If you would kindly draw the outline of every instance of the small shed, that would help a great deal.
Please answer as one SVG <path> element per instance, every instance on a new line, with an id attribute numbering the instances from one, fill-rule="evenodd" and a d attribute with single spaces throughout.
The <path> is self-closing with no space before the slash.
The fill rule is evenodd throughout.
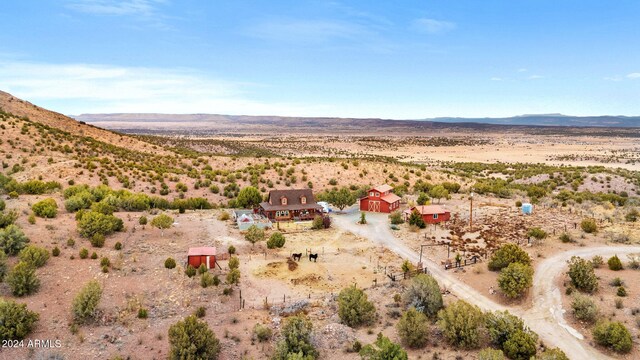
<path id="1" fill-rule="evenodd" d="M 434 224 L 444 222 L 450 220 L 451 214 L 444 206 L 438 205 L 424 205 L 420 206 L 416 206 L 410 209 L 405 210 L 403 213 L 405 221 L 408 221 L 412 213 L 416 211 L 420 214 L 424 221 L 428 224 Z"/>
<path id="2" fill-rule="evenodd" d="M 188 256 L 187 263 L 195 268 L 199 268 L 201 264 L 205 264 L 208 269 L 213 269 L 216 265 L 216 247 L 193 247 L 188 249 Z"/>
<path id="3" fill-rule="evenodd" d="M 533 210 L 533 205 L 530 203 L 523 203 L 521 209 L 522 209 L 522 213 L 526 215 L 532 214 Z"/>

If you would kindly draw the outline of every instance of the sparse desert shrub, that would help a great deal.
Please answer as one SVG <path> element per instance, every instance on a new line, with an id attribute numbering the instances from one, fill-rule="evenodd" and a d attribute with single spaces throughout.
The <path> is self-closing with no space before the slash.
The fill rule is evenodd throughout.
<path id="1" fill-rule="evenodd" d="M 204 273 L 203 273 L 201 277 L 200 282 L 201 287 L 206 288 L 210 286 L 214 285 L 214 283 L 213 276 L 208 272 Z"/>
<path id="2" fill-rule="evenodd" d="M 594 269 L 600 268 L 604 263 L 602 256 L 597 255 L 592 258 L 591 263 Z"/>
<path id="3" fill-rule="evenodd" d="M 581 222 L 581 229 L 586 233 L 596 233 L 597 231 L 597 225 L 594 219 L 583 219 Z"/>
<path id="4" fill-rule="evenodd" d="M 47 198 L 36 203 L 32 206 L 32 210 L 35 215 L 44 218 L 55 218 L 57 214 L 58 208 L 57 204 L 55 200 L 51 198 Z"/>
<path id="5" fill-rule="evenodd" d="M 34 225 L 36 222 L 36 217 L 34 213 L 30 213 L 32 214 L 29 214 L 28 219 L 28 223 L 32 225 Z"/>
<path id="6" fill-rule="evenodd" d="M 146 319 L 148 316 L 148 310 L 144 308 L 139 308 L 138 311 L 137 317 L 141 319 Z"/>
<path id="7" fill-rule="evenodd" d="M 139 225 L 144 226 L 148 223 L 148 218 L 145 216 L 141 216 L 139 219 Z"/>
<path id="8" fill-rule="evenodd" d="M 532 237 L 538 240 L 541 240 L 547 237 L 547 232 L 538 227 L 533 227 L 528 230 L 527 235 L 528 237 Z"/>
<path id="9" fill-rule="evenodd" d="M 265 231 L 255 225 L 251 225 L 247 230 L 245 234 L 245 239 L 253 244 L 254 244 L 260 241 L 263 241 L 265 237 Z"/>
<path id="10" fill-rule="evenodd" d="M 203 263 L 198 267 L 198 272 L 199 274 L 203 274 L 208 272 L 208 270 L 207 266 Z"/>
<path id="11" fill-rule="evenodd" d="M 73 301 L 72 310 L 75 320 L 79 322 L 84 322 L 94 317 L 98 305 L 102 295 L 102 289 L 98 282 L 94 280 L 92 280 L 77 294 Z"/>
<path id="12" fill-rule="evenodd" d="M 122 243 L 120 242 L 116 242 L 114 245 L 114 249 L 117 250 L 121 250 L 122 248 Z"/>
<path id="13" fill-rule="evenodd" d="M 81 259 L 85 259 L 87 258 L 89 254 L 88 255 L 88 250 L 86 248 L 82 248 L 79 252 L 79 256 Z"/>
<path id="14" fill-rule="evenodd" d="M 324 225 L 323 217 L 318 215 L 319 216 L 315 216 L 312 222 L 312 229 L 317 230 L 323 229 L 325 228 Z"/>
<path id="15" fill-rule="evenodd" d="M 493 271 L 497 271 L 501 270 L 507 266 L 512 263 L 518 263 L 526 265 L 530 265 L 531 261 L 529 255 L 516 244 L 508 243 L 503 245 L 497 250 L 493 254 L 488 264 L 489 270 Z"/>
<path id="16" fill-rule="evenodd" d="M 604 321 L 597 324 L 593 330 L 593 335 L 597 344 L 608 348 L 619 353 L 627 353 L 631 351 L 632 347 L 632 338 L 627 328 L 621 322 L 612 322 Z"/>
<path id="17" fill-rule="evenodd" d="M 571 305 L 574 317 L 579 320 L 590 323 L 593 323 L 597 320 L 599 311 L 597 306 L 594 301 L 590 298 L 586 296 L 577 294 L 573 299 Z"/>
<path id="18" fill-rule="evenodd" d="M 240 264 L 239 258 L 236 256 L 232 256 L 229 258 L 228 265 L 229 269 L 233 270 L 234 269 L 238 269 Z"/>
<path id="19" fill-rule="evenodd" d="M 2 199 L 0 199 L 0 212 L 4 211 L 6 208 L 6 204 L 4 200 Z"/>
<path id="20" fill-rule="evenodd" d="M 106 215 L 96 212 L 90 211 L 85 213 L 84 213 L 78 222 L 78 228 L 81 236 L 92 239 L 93 236 L 97 234 L 104 236 L 106 236 L 114 232 L 123 230 L 124 226 L 122 220 L 112 215 Z"/>
<path id="21" fill-rule="evenodd" d="M 621 261 L 617 256 L 617 255 L 612 256 L 614 257 L 609 258 L 608 262 L 608 266 L 610 270 L 617 271 L 624 269 Z"/>
<path id="22" fill-rule="evenodd" d="M 636 209 L 634 208 L 627 212 L 625 216 L 625 220 L 628 222 L 637 222 L 640 217 L 640 212 Z"/>
<path id="23" fill-rule="evenodd" d="M 502 350 L 489 348 L 486 348 L 481 350 L 478 354 L 478 360 L 504 360 L 506 359 L 504 355 Z"/>
<path id="24" fill-rule="evenodd" d="M 197 270 L 191 265 L 190 264 L 186 267 L 185 272 L 185 274 L 190 278 L 196 275 Z"/>
<path id="25" fill-rule="evenodd" d="M 460 300 L 443 309 L 438 312 L 438 319 L 437 323 L 445 338 L 454 346 L 459 348 L 468 349 L 478 348 L 480 342 L 480 335 L 482 323 L 484 322 L 484 316 L 482 312 L 478 307 L 461 300 Z"/>
<path id="26" fill-rule="evenodd" d="M 520 297 L 526 290 L 532 286 L 534 269 L 530 265 L 526 265 L 519 263 L 511 263 L 499 273 L 498 284 L 500 288 L 507 297 L 514 298 Z"/>
<path id="27" fill-rule="evenodd" d="M 436 280 L 428 274 L 419 274 L 412 279 L 410 284 L 405 291 L 402 296 L 404 304 L 408 307 L 414 307 L 429 317 L 434 319 L 438 312 L 443 306 L 443 301 L 439 286 Z"/>
<path id="28" fill-rule="evenodd" d="M 60 255 L 60 250 L 57 246 L 52 249 L 52 256 L 56 257 Z"/>
<path id="29" fill-rule="evenodd" d="M 169 328 L 168 334 L 170 346 L 169 359 L 173 360 L 186 359 L 209 359 L 213 360 L 217 359 L 221 349 L 219 341 L 209 327 L 206 322 L 199 320 L 193 315 L 187 317 L 183 320 L 176 323 Z"/>
<path id="30" fill-rule="evenodd" d="M 236 249 L 235 246 L 231 245 L 228 248 L 228 252 L 231 256 L 232 255 L 236 253 Z"/>
<path id="31" fill-rule="evenodd" d="M 39 247 L 33 245 L 29 245 L 20 251 L 18 256 L 20 260 L 33 266 L 34 267 L 40 267 L 45 265 L 49 258 L 49 253 L 47 249 Z"/>
<path id="32" fill-rule="evenodd" d="M 69 247 L 73 247 L 75 244 L 75 240 L 71 238 L 68 238 L 66 244 Z"/>
<path id="33" fill-rule="evenodd" d="M 266 342 L 270 340 L 272 336 L 272 330 L 268 327 L 261 324 L 256 324 L 254 327 L 253 332 L 254 338 L 258 340 L 258 342 Z"/>
<path id="34" fill-rule="evenodd" d="M 164 263 L 165 268 L 170 269 L 172 269 L 176 267 L 176 261 L 172 258 L 170 257 L 166 259 Z"/>
<path id="35" fill-rule="evenodd" d="M 223 289 L 223 295 L 228 296 L 232 295 L 233 293 L 233 288 L 229 287 Z"/>
<path id="36" fill-rule="evenodd" d="M 14 223 L 18 216 L 16 212 L 15 211 L 11 211 L 7 212 L 0 211 L 0 229 L 1 229 L 5 228 Z"/>
<path id="37" fill-rule="evenodd" d="M 107 267 L 111 266 L 110 258 L 104 257 L 102 259 L 101 257 L 100 266 L 102 267 L 107 266 Z"/>
<path id="38" fill-rule="evenodd" d="M 227 272 L 226 280 L 227 284 L 238 284 L 240 279 L 241 275 L 240 271 L 237 269 L 232 269 L 228 274 Z"/>
<path id="39" fill-rule="evenodd" d="M 203 306 L 199 306 L 194 313 L 195 316 L 199 318 L 204 318 L 206 315 L 206 308 Z"/>
<path id="40" fill-rule="evenodd" d="M 13 295 L 20 297 L 34 293 L 40 288 L 40 282 L 35 273 L 35 268 L 33 265 L 20 261 L 12 270 L 8 272 L 5 279 L 9 286 Z"/>
<path id="41" fill-rule="evenodd" d="M 396 325 L 396 328 L 399 336 L 403 343 L 412 348 L 420 348 L 427 344 L 428 339 L 427 337 L 429 333 L 429 324 L 428 319 L 425 314 L 412 307 L 404 313 Z"/>
<path id="42" fill-rule="evenodd" d="M 27 309 L 26 304 L 20 304 L 10 300 L 0 299 L 0 341 L 20 340 L 27 336 L 31 331 L 36 323 L 39 319 L 39 314 Z"/>
<path id="43" fill-rule="evenodd" d="M 367 360 L 381 360 L 385 359 L 402 360 L 407 360 L 408 356 L 405 350 L 400 345 L 393 342 L 388 338 L 379 333 L 375 343 L 364 346 L 359 353 L 362 359 Z"/>
<path id="44" fill-rule="evenodd" d="M 342 290 L 338 297 L 338 315 L 343 323 L 351 327 L 356 327 L 362 325 L 372 324 L 376 317 L 376 310 L 374 304 L 368 300 L 367 296 L 364 291 L 354 286 L 352 286 Z"/>
<path id="45" fill-rule="evenodd" d="M 565 353 L 561 350 L 557 348 L 553 348 L 551 349 L 547 348 L 546 350 L 539 354 L 534 358 L 537 360 L 570 360 Z"/>
<path id="46" fill-rule="evenodd" d="M 609 284 L 611 286 L 617 287 L 622 286 L 624 286 L 624 282 L 621 278 L 617 277 L 613 279 L 612 279 Z"/>
<path id="47" fill-rule="evenodd" d="M 99 248 L 103 247 L 105 242 L 105 236 L 102 234 L 98 233 L 91 235 L 90 240 L 89 240 L 92 246 Z"/>
<path id="48" fill-rule="evenodd" d="M 224 211 L 222 211 L 218 217 L 218 220 L 221 221 L 226 221 L 230 219 L 230 216 L 228 212 Z"/>
<path id="49" fill-rule="evenodd" d="M 571 236 L 571 235 L 565 232 L 561 234 L 559 238 L 563 243 L 569 243 L 574 242 L 574 240 Z"/>
<path id="50" fill-rule="evenodd" d="M 0 230 L 0 248 L 8 255 L 16 255 L 25 247 L 29 240 L 22 230 L 18 226 L 11 224 Z"/>
<path id="51" fill-rule="evenodd" d="M 623 303 L 622 299 L 616 299 L 615 302 L 615 308 L 618 309 L 622 309 L 624 307 L 624 303 Z"/>
<path id="52" fill-rule="evenodd" d="M 622 286 L 619 286 L 617 289 L 616 295 L 620 297 L 626 297 L 627 295 L 626 289 Z"/>
<path id="53" fill-rule="evenodd" d="M 598 280 L 596 276 L 591 262 L 585 260 L 579 257 L 574 256 L 568 261 L 569 267 L 568 274 L 571 280 L 572 285 L 582 292 L 592 293 L 596 291 L 598 287 Z"/>
<path id="54" fill-rule="evenodd" d="M 267 242 L 267 247 L 270 249 L 278 248 L 282 248 L 284 246 L 285 242 L 285 238 L 283 234 L 279 232 L 274 232 L 270 237 L 268 241 Z"/>
<path id="55" fill-rule="evenodd" d="M 402 214 L 400 211 L 396 210 L 397 211 L 393 211 L 389 216 L 390 221 L 392 225 L 398 225 L 404 223 L 403 216 L 402 218 Z"/>

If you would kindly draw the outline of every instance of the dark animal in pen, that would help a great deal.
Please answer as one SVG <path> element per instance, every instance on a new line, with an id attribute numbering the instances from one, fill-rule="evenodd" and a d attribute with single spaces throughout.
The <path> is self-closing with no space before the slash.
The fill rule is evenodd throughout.
<path id="1" fill-rule="evenodd" d="M 293 253 L 292 256 L 293 260 L 296 261 L 300 261 L 301 259 L 302 253 Z"/>
<path id="2" fill-rule="evenodd" d="M 309 261 L 312 261 L 317 262 L 318 255 L 317 253 L 315 254 L 309 254 Z"/>

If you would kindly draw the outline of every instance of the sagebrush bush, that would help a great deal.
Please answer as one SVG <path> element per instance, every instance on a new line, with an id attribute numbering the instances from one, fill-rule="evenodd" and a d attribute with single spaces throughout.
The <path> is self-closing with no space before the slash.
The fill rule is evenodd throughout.
<path id="1" fill-rule="evenodd" d="M 77 294 L 73 301 L 72 308 L 72 312 L 76 321 L 83 322 L 93 318 L 102 295 L 102 289 L 98 282 L 94 280 L 92 280 Z"/>
<path id="2" fill-rule="evenodd" d="M 185 270 L 185 274 L 190 278 L 196 275 L 197 271 L 192 265 L 188 265 L 186 269 Z"/>
<path id="3" fill-rule="evenodd" d="M 55 200 L 51 198 L 48 198 L 35 203 L 32 207 L 32 210 L 36 216 L 44 218 L 55 218 L 57 214 L 58 208 L 57 204 Z"/>
<path id="4" fill-rule="evenodd" d="M 40 288 L 40 282 L 35 273 L 35 267 L 28 263 L 21 261 L 6 275 L 5 281 L 9 284 L 12 294 L 19 297 L 35 293 Z"/>
<path id="5" fill-rule="evenodd" d="M 86 248 L 82 248 L 79 252 L 79 256 L 81 259 L 85 259 L 87 258 L 89 254 L 88 255 L 88 250 Z"/>
<path id="6" fill-rule="evenodd" d="M 20 304 L 13 301 L 2 299 L 0 297 L 0 341 L 19 340 L 27 336 L 31 331 L 36 323 L 39 319 L 39 314 L 27 309 L 26 304 Z"/>
<path id="7" fill-rule="evenodd" d="M 376 318 L 376 309 L 374 304 L 368 300 L 369 299 L 362 289 L 352 286 L 342 290 L 338 297 L 338 315 L 343 323 L 351 327 L 356 327 L 362 325 L 367 325 L 373 323 Z"/>
<path id="8" fill-rule="evenodd" d="M 574 316 L 579 320 L 584 321 L 589 323 L 593 323 L 597 320 L 599 311 L 597 306 L 594 301 L 590 298 L 586 296 L 582 295 L 576 295 L 571 304 Z"/>
<path id="9" fill-rule="evenodd" d="M 45 265 L 48 260 L 50 256 L 48 250 L 44 248 L 38 247 L 33 245 L 29 245 L 20 251 L 18 256 L 20 260 L 31 265 L 35 267 L 41 267 Z"/>
<path id="10" fill-rule="evenodd" d="M 608 263 L 609 270 L 618 271 L 623 269 L 623 265 L 621 261 L 616 254 L 613 257 L 609 258 Z"/>
<path id="11" fill-rule="evenodd" d="M 209 328 L 206 322 L 199 320 L 192 315 L 173 325 L 169 328 L 168 333 L 170 348 L 169 359 L 217 359 L 221 349 L 219 341 L 213 332 Z"/>
<path id="12" fill-rule="evenodd" d="M 270 340 L 272 336 L 272 330 L 268 327 L 264 325 L 260 324 L 256 324 L 253 330 L 253 334 L 255 338 L 259 342 L 265 342 Z"/>
<path id="13" fill-rule="evenodd" d="M 172 269 L 176 267 L 176 261 L 172 258 L 170 257 L 166 259 L 164 263 L 164 267 L 168 269 Z"/>
<path id="14" fill-rule="evenodd" d="M 604 321 L 597 324 L 593 330 L 593 335 L 597 344 L 611 349 L 616 352 L 621 353 L 627 353 L 631 351 L 632 347 L 632 338 L 630 333 L 626 327 L 620 322 L 612 322 Z"/>

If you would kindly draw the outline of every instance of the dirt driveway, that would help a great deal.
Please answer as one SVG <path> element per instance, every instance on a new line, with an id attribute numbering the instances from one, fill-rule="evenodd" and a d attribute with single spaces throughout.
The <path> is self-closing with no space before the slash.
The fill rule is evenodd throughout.
<path id="1" fill-rule="evenodd" d="M 528 326 L 534 331 L 538 333 L 545 344 L 560 348 L 572 359 L 607 359 L 611 358 L 591 347 L 583 341 L 584 337 L 576 330 L 568 325 L 564 319 L 560 291 L 554 284 L 554 279 L 564 271 L 567 260 L 574 256 L 591 257 L 595 255 L 610 256 L 618 254 L 640 253 L 640 247 L 618 246 L 580 249 L 561 253 L 545 260 L 537 266 L 533 284 L 534 302 L 530 308 L 516 307 L 508 307 L 498 304 L 456 278 L 454 273 L 446 271 L 443 267 L 430 260 L 423 257 L 423 264 L 439 282 L 441 286 L 448 289 L 459 298 L 476 305 L 486 311 L 499 311 L 508 310 L 512 313 L 523 318 Z M 402 257 L 416 263 L 420 259 L 417 251 L 405 245 L 391 233 L 388 221 L 387 214 L 366 213 L 367 225 L 361 225 L 357 223 L 360 217 L 360 213 L 357 208 L 353 207 L 346 210 L 344 214 L 334 214 L 333 222 L 336 226 L 360 236 L 364 237 L 377 244 L 385 246 Z"/>

